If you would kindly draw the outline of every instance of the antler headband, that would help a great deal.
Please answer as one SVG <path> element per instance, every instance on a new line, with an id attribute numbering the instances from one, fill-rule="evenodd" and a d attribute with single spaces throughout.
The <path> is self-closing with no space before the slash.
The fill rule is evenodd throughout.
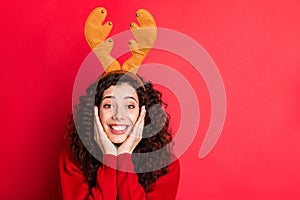
<path id="1" fill-rule="evenodd" d="M 107 39 L 107 37 L 111 31 L 113 25 L 111 21 L 107 22 L 104 25 L 103 23 L 107 15 L 106 9 L 102 7 L 98 7 L 91 12 L 87 19 L 85 26 L 85 36 L 89 45 L 92 49 L 100 61 L 106 73 L 109 73 L 115 71 L 121 71 L 119 70 L 135 73 L 137 72 L 144 59 L 149 52 L 153 45 L 156 39 L 157 35 L 157 30 L 155 21 L 151 13 L 144 9 L 139 9 L 136 13 L 136 17 L 139 25 L 133 22 L 130 24 L 130 28 L 136 40 L 129 40 L 129 47 L 131 51 L 132 56 L 123 63 L 122 68 L 118 61 L 110 55 L 114 43 L 111 38 Z"/>

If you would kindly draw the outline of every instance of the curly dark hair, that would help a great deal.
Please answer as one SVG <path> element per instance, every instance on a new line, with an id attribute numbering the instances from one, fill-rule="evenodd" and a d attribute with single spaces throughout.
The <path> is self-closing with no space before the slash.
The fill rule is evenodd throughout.
<path id="1" fill-rule="evenodd" d="M 126 83 L 135 88 L 139 99 L 139 109 L 145 104 L 146 112 L 144 127 L 143 134 L 143 138 L 135 148 L 134 153 L 142 153 L 138 156 L 132 155 L 132 159 L 139 183 L 143 186 L 144 190 L 148 191 L 150 185 L 156 182 L 159 177 L 165 175 L 168 170 L 167 166 L 170 160 L 172 143 L 172 135 L 169 126 L 169 116 L 165 110 L 167 105 L 162 101 L 162 94 L 158 91 L 154 89 L 152 83 L 146 82 L 139 76 L 131 73 L 119 70 L 108 74 L 102 75 L 99 81 L 89 86 L 86 91 L 86 95 L 80 97 L 80 103 L 74 107 L 74 113 L 70 117 L 70 121 L 68 127 L 69 148 L 75 160 L 79 165 L 86 177 L 91 189 L 96 183 L 96 176 L 98 168 L 102 165 L 101 159 L 103 155 L 100 149 L 94 139 L 94 113 L 93 109 L 94 105 L 99 106 L 102 100 L 103 92 L 111 86 Z M 152 171 L 147 170 L 153 166 L 164 166 L 160 169 Z M 156 151 L 160 150 L 159 154 L 148 154 L 143 158 L 143 153 Z"/>

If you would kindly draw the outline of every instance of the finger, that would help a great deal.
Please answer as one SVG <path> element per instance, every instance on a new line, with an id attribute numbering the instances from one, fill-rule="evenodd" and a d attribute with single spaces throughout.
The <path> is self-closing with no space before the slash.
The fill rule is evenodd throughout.
<path id="1" fill-rule="evenodd" d="M 96 117 L 98 116 L 98 110 L 97 106 L 94 106 L 94 138 L 97 142 L 99 134 L 98 129 L 97 121 Z"/>
<path id="2" fill-rule="evenodd" d="M 139 125 L 140 125 L 142 121 L 143 115 L 144 111 L 143 113 L 143 107 L 142 110 L 138 119 L 134 125 L 134 130 L 136 130 Z"/>
<path id="3" fill-rule="evenodd" d="M 97 128 L 100 134 L 103 132 L 103 128 L 100 122 L 99 116 L 98 113 L 98 107 L 96 106 L 94 106 L 94 121 Z"/>
<path id="4" fill-rule="evenodd" d="M 99 135 L 98 130 L 96 126 L 96 124 L 94 124 L 94 140 L 97 141 L 98 141 Z"/>
<path id="5" fill-rule="evenodd" d="M 143 120 L 144 122 L 144 118 L 146 114 L 146 110 L 144 105 L 143 107 L 142 105 L 140 115 L 138 121 L 139 125 Z"/>
<path id="6" fill-rule="evenodd" d="M 109 141 L 109 139 L 104 130 L 99 118 L 98 111 L 98 107 L 96 106 L 94 106 L 95 116 L 95 121 L 97 129 L 98 135 L 100 137 L 102 138 L 100 139 L 104 139 L 108 141 Z"/>
<path id="7" fill-rule="evenodd" d="M 131 135 L 135 137 L 140 137 L 138 138 L 142 137 L 142 133 L 144 125 L 144 120 L 146 112 L 145 107 L 146 106 L 142 106 L 141 113 L 138 120 L 137 121 L 131 134 Z"/>
<path id="8" fill-rule="evenodd" d="M 138 128 L 137 132 L 137 136 L 138 138 L 142 138 L 142 136 L 144 125 L 144 117 L 140 124 L 137 128 Z"/>
<path id="9" fill-rule="evenodd" d="M 146 113 L 145 106 L 142 106 L 141 110 L 140 115 L 136 123 L 136 126 L 139 126 L 144 120 L 144 118 Z"/>
<path id="10" fill-rule="evenodd" d="M 134 129 L 130 135 L 128 136 L 133 138 L 136 139 L 140 139 L 142 138 L 143 128 L 143 123 L 139 125 L 134 127 Z"/>
<path id="11" fill-rule="evenodd" d="M 94 120 L 96 123 L 96 119 L 99 118 L 98 113 L 98 107 L 96 106 L 94 106 Z"/>
<path id="12" fill-rule="evenodd" d="M 146 111 L 144 107 L 144 111 L 139 125 L 138 126 L 138 132 L 137 130 L 138 137 L 142 138 L 142 136 L 144 125 L 144 117 L 145 119 Z"/>

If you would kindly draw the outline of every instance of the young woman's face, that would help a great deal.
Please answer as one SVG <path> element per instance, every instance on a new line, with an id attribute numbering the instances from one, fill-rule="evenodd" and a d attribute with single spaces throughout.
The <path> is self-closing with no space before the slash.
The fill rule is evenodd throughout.
<path id="1" fill-rule="evenodd" d="M 101 123 L 105 132 L 110 140 L 114 143 L 120 143 L 124 142 L 132 130 L 134 125 L 138 119 L 139 113 L 139 102 L 136 90 L 128 84 L 125 83 L 120 85 L 111 86 L 106 90 L 105 90 L 103 94 L 103 98 L 99 108 L 100 118 Z"/>

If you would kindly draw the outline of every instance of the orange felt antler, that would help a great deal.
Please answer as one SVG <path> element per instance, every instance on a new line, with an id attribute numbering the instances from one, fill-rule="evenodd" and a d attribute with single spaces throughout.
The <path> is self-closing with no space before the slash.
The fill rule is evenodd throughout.
<path id="1" fill-rule="evenodd" d="M 112 27 L 112 22 L 106 22 L 103 26 L 103 21 L 105 20 L 107 13 L 105 8 L 101 7 L 100 7 L 93 10 L 88 17 L 86 21 L 85 28 L 85 36 L 88 43 L 90 47 L 91 47 L 103 66 L 106 72 L 114 71 L 116 70 L 120 70 L 121 68 L 119 62 L 114 58 L 110 55 L 113 45 L 113 41 L 111 38 L 106 40 L 107 37 L 111 31 Z"/>
<path id="2" fill-rule="evenodd" d="M 155 21 L 151 13 L 144 9 L 139 9 L 136 13 L 136 17 L 140 25 L 140 26 L 133 22 L 130 25 L 131 30 L 136 40 L 137 41 L 131 40 L 129 42 L 129 46 L 131 50 L 132 54 L 132 55 L 129 59 L 124 62 L 122 66 L 122 70 L 129 71 L 135 73 L 136 73 L 139 67 L 142 63 L 144 59 L 154 44 L 157 36 L 157 29 Z"/>
<path id="3" fill-rule="evenodd" d="M 136 40 L 137 41 L 131 40 L 129 41 L 129 45 L 132 55 L 129 59 L 124 62 L 121 69 L 119 62 L 114 58 L 110 55 L 113 45 L 113 41 L 111 38 L 106 40 L 106 39 L 112 28 L 112 22 L 108 22 L 103 25 L 102 24 L 106 17 L 107 13 L 104 7 L 100 7 L 93 10 L 88 17 L 85 26 L 85 35 L 88 43 L 95 53 L 102 64 L 104 68 L 106 73 L 113 71 L 121 70 L 136 73 L 139 67 L 150 50 L 153 46 L 157 36 L 157 29 L 155 21 L 152 15 L 147 10 L 143 9 L 139 9 L 136 13 L 136 17 L 140 25 L 140 26 L 132 22 L 130 25 L 131 30 Z"/>

